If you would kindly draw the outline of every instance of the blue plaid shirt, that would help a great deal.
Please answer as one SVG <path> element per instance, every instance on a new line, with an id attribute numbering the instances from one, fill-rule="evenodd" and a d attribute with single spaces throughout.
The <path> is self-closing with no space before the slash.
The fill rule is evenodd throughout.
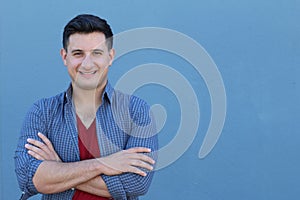
<path id="1" fill-rule="evenodd" d="M 21 133 L 15 155 L 15 170 L 20 188 L 25 196 L 31 196 L 37 194 L 38 192 L 33 183 L 32 179 L 38 167 L 43 161 L 38 160 L 29 155 L 24 146 L 28 137 L 41 141 L 37 135 L 38 132 L 45 134 L 51 141 L 56 151 L 63 162 L 69 162 L 80 161 L 78 142 L 78 136 L 75 113 L 72 101 L 72 87 L 70 86 L 67 91 L 50 98 L 41 99 L 34 104 L 26 115 L 21 131 Z M 158 144 L 154 119 L 151 114 L 149 106 L 142 100 L 134 96 L 126 95 L 114 89 L 108 82 L 102 97 L 102 103 L 96 114 L 97 130 L 97 134 L 100 151 L 102 157 L 106 156 L 119 151 L 133 147 L 147 147 L 152 149 L 153 153 L 148 154 L 156 160 L 157 156 Z M 122 199 L 126 199 L 133 200 L 146 193 L 150 185 L 153 175 L 152 171 L 145 177 L 131 173 L 127 173 L 113 176 L 101 175 L 107 186 L 110 193 L 115 200 Z M 71 200 L 75 191 L 71 189 L 60 193 L 43 195 L 41 199 L 50 200 Z"/>

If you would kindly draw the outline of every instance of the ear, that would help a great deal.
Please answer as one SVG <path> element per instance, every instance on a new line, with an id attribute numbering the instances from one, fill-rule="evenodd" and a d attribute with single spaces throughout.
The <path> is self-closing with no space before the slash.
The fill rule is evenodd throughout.
<path id="1" fill-rule="evenodd" d="M 67 57 L 67 53 L 65 49 L 63 47 L 60 51 L 60 54 L 64 63 L 65 66 L 67 66 L 66 57 Z"/>
<path id="2" fill-rule="evenodd" d="M 110 56 L 109 66 L 111 66 L 113 62 L 115 55 L 115 49 L 113 48 L 112 47 L 109 51 L 109 58 Z"/>

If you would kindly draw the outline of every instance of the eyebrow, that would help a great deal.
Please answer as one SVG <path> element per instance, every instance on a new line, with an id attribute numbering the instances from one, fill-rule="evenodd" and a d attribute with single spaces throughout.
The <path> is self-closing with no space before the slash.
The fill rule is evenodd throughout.
<path id="1" fill-rule="evenodd" d="M 94 49 L 91 51 L 95 51 L 93 52 L 98 51 L 104 52 L 104 50 L 100 49 Z"/>
<path id="2" fill-rule="evenodd" d="M 75 53 L 83 52 L 84 51 L 79 49 L 75 49 L 71 51 L 72 54 Z"/>
<path id="3" fill-rule="evenodd" d="M 70 52 L 72 53 L 79 52 L 83 52 L 83 50 L 79 49 L 75 49 Z M 100 49 L 94 49 L 90 51 L 94 52 L 104 52 L 104 50 Z"/>

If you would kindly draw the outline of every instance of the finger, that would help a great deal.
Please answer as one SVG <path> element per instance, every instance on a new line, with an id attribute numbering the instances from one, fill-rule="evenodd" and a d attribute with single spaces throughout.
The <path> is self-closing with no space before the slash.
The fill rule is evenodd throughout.
<path id="1" fill-rule="evenodd" d="M 45 160 L 43 157 L 33 151 L 29 150 L 28 149 L 28 154 L 39 160 Z"/>
<path id="2" fill-rule="evenodd" d="M 48 154 L 51 155 L 51 159 L 55 159 L 56 161 L 61 162 L 61 161 L 60 157 L 59 157 L 54 149 L 54 148 L 51 142 L 45 135 L 40 132 L 39 131 L 38 135 L 46 145 L 48 149 L 47 150 Z M 52 156 L 53 156 L 54 156 L 53 158 Z"/>
<path id="3" fill-rule="evenodd" d="M 28 149 L 28 153 L 31 153 L 29 154 L 35 157 L 35 158 L 44 160 L 46 155 L 45 152 L 38 148 L 29 144 L 27 144 L 26 143 L 25 148 Z"/>
<path id="4" fill-rule="evenodd" d="M 50 140 L 43 134 L 39 132 L 38 135 L 42 140 L 48 147 L 49 148 L 52 150 L 54 150 L 53 146 Z"/>
<path id="5" fill-rule="evenodd" d="M 27 138 L 27 142 L 35 146 L 36 147 L 37 147 L 44 151 L 45 153 L 50 154 L 51 154 L 51 151 L 48 146 L 44 144 L 44 143 L 34 139 L 29 138 L 28 140 Z"/>
<path id="6" fill-rule="evenodd" d="M 125 150 L 130 153 L 150 153 L 151 151 L 151 149 L 150 148 L 142 147 L 135 147 Z"/>
<path id="7" fill-rule="evenodd" d="M 139 160 L 146 162 L 153 165 L 155 164 L 155 160 L 153 159 L 149 156 L 144 154 L 136 153 L 135 154 L 131 154 L 130 158 L 132 159 Z"/>
<path id="8" fill-rule="evenodd" d="M 143 176 L 146 176 L 147 174 L 147 173 L 136 167 L 129 167 L 127 171 L 133 173 Z"/>
<path id="9" fill-rule="evenodd" d="M 43 157 L 47 156 L 46 155 L 46 152 L 45 152 L 41 149 L 35 146 L 29 144 L 25 144 L 25 148 L 34 152 L 42 156 Z"/>
<path id="10" fill-rule="evenodd" d="M 45 149 L 45 144 L 44 143 L 34 139 L 30 138 L 29 139 L 28 137 L 27 142 L 37 147 L 42 148 L 44 147 Z"/>
<path id="11" fill-rule="evenodd" d="M 152 171 L 153 170 L 153 166 L 147 163 L 140 160 L 132 160 L 131 162 L 131 166 L 138 167 L 145 169 L 149 171 Z"/>

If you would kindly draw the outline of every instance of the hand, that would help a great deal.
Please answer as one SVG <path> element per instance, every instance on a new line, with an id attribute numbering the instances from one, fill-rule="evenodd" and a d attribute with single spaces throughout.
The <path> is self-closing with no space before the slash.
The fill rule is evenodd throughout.
<path id="1" fill-rule="evenodd" d="M 143 171 L 139 168 L 142 168 L 150 171 L 154 169 L 152 165 L 156 162 L 153 159 L 148 156 L 143 154 L 144 153 L 150 153 L 151 149 L 146 148 L 142 147 L 136 147 L 127 150 L 123 150 L 105 157 L 101 158 L 99 158 L 99 160 L 103 165 L 103 170 L 105 175 L 116 175 L 128 172 L 134 173 L 143 176 L 147 176 L 146 172 Z"/>
<path id="2" fill-rule="evenodd" d="M 28 144 L 25 145 L 25 148 L 28 149 L 28 154 L 39 160 L 44 160 L 61 162 L 61 160 L 60 158 L 54 149 L 52 144 L 50 140 L 44 135 L 42 133 L 38 133 L 38 136 L 41 138 L 43 142 L 41 142 L 37 140 L 31 139 L 32 138 L 27 139 Z"/>
<path id="3" fill-rule="evenodd" d="M 150 153 L 151 151 L 150 149 L 142 147 L 136 147 L 127 150 L 123 150 L 105 157 L 97 159 L 102 163 L 103 169 L 103 173 L 107 175 L 116 175 L 128 172 L 134 173 L 143 176 L 147 176 L 146 172 L 143 171 L 139 168 L 142 168 L 150 171 L 154 169 L 152 165 L 156 162 L 148 156 L 142 153 Z M 52 144 L 50 140 L 41 133 L 38 133 L 38 135 L 42 140 L 43 142 L 29 138 L 27 141 L 29 144 L 24 145 L 28 149 L 28 153 L 35 158 L 39 160 L 57 161 L 61 163 L 61 160 L 54 149 Z"/>

